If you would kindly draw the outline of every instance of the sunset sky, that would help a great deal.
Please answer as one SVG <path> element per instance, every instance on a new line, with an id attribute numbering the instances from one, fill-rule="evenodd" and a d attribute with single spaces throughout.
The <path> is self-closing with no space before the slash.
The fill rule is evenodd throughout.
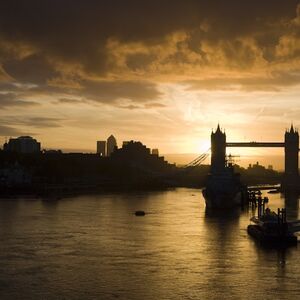
<path id="1" fill-rule="evenodd" d="M 219 122 L 226 131 L 228 141 L 282 141 L 285 129 L 293 122 L 295 126 L 299 126 L 300 108 L 300 3 L 293 0 L 210 1 L 174 0 L 101 0 L 97 1 L 81 0 L 18 0 L 3 0 L 0 4 L 0 102 L 1 110 L 0 129 L 1 143 L 9 136 L 31 135 L 41 141 L 43 148 L 54 148 L 95 151 L 96 140 L 106 139 L 110 134 L 114 134 L 120 145 L 123 140 L 139 140 L 151 148 L 159 148 L 161 153 L 199 153 L 207 148 L 211 130 Z"/>

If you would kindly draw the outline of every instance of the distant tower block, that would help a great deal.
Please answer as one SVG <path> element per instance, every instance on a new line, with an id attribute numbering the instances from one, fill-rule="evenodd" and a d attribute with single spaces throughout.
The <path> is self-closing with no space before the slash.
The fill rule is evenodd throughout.
<path id="1" fill-rule="evenodd" d="M 285 132 L 285 168 L 284 185 L 285 189 L 289 189 L 292 188 L 292 189 L 299 184 L 298 158 L 299 148 L 299 136 L 298 131 L 294 129 L 293 125 L 292 124 L 290 130 Z"/>
<path id="2" fill-rule="evenodd" d="M 159 156 L 159 150 L 155 148 L 156 149 L 152 149 L 152 155 L 155 155 Z"/>
<path id="3" fill-rule="evenodd" d="M 112 134 L 107 140 L 107 156 L 110 156 L 111 154 L 115 149 L 116 147 L 117 149 L 117 143 L 116 139 Z"/>
<path id="4" fill-rule="evenodd" d="M 221 131 L 219 124 L 216 131 L 211 133 L 211 172 L 212 174 L 221 173 L 224 171 L 225 167 L 226 146 L 226 134 Z"/>
<path id="5" fill-rule="evenodd" d="M 97 154 L 99 154 L 99 155 L 104 157 L 105 155 L 106 157 L 106 141 L 97 141 Z"/>

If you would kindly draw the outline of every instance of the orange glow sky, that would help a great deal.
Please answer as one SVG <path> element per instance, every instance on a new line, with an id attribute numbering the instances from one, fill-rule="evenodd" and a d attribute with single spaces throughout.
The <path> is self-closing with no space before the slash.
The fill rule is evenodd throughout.
<path id="1" fill-rule="evenodd" d="M 114 134 L 120 144 L 124 140 L 139 140 L 151 148 L 159 148 L 161 153 L 199 153 L 208 147 L 211 129 L 219 122 L 226 131 L 228 141 L 282 141 L 284 132 L 292 121 L 297 128 L 300 115 L 300 8 L 299 1 L 289 0 L 263 1 L 259 0 L 245 1 L 192 0 L 182 1 L 140 1 L 134 0 L 72 1 L 68 0 L 20 1 L 1 1 L 0 8 L 0 102 L 1 109 L 0 134 L 3 143 L 7 136 L 31 135 L 42 142 L 42 147 L 90 151 L 95 151 L 96 140 L 106 139 L 110 134 Z M 242 149 L 235 152 L 245 156 L 269 154 L 270 150 L 259 149 L 253 150 Z M 273 155 L 281 154 L 280 150 L 272 150 Z"/>

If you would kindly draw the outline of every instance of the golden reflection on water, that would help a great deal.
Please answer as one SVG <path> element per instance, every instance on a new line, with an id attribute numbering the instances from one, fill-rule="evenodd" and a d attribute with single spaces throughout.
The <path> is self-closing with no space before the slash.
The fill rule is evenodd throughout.
<path id="1" fill-rule="evenodd" d="M 298 281 L 300 277 L 299 252 L 297 247 L 285 250 L 265 249 L 261 247 L 247 235 L 246 229 L 253 211 L 241 210 L 219 213 L 206 211 L 201 191 L 192 189 L 176 189 L 159 192 L 118 193 L 90 196 L 82 196 L 54 201 L 47 199 L 0 201 L 0 264 L 1 268 L 0 283 L 5 287 L 1 292 L 4 299 L 28 298 L 105 299 L 254 299 L 294 299 L 299 294 Z M 295 219 L 299 217 L 299 199 L 293 195 L 286 198 L 279 194 L 267 194 L 270 198 L 269 206 L 272 210 L 285 205 L 288 209 L 288 217 Z M 146 211 L 146 217 L 137 217 L 133 214 L 137 209 Z"/>

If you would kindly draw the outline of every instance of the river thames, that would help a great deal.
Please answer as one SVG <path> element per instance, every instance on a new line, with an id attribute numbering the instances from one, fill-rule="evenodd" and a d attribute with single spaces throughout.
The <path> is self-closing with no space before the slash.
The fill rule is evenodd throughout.
<path id="1" fill-rule="evenodd" d="M 110 193 L 59 199 L 32 199 L 0 200 L 0 299 L 251 299 L 300 299 L 300 246 L 283 249 L 266 249 L 257 244 L 247 233 L 246 229 L 253 212 L 249 210 L 218 214 L 206 212 L 201 190 L 180 188 L 172 190 L 153 192 Z M 299 201 L 297 197 L 285 199 L 279 194 L 268 194 L 270 209 L 287 206 L 289 220 L 299 218 Z M 143 217 L 136 217 L 133 212 L 137 210 L 144 210 L 147 214 Z"/>

